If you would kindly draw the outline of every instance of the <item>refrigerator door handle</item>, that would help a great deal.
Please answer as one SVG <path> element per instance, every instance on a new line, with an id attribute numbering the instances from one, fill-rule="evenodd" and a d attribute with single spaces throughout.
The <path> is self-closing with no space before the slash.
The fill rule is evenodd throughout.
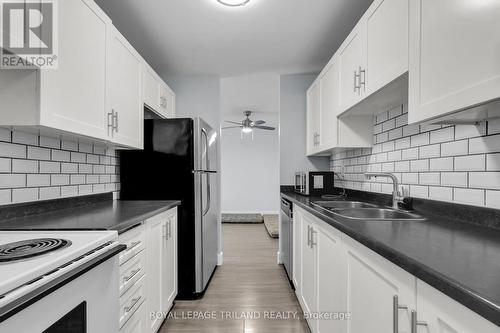
<path id="1" fill-rule="evenodd" d="M 211 204 L 211 195 L 210 176 L 210 172 L 204 172 L 207 178 L 207 206 L 204 211 L 203 209 L 202 215 L 204 216 L 209 212 Z M 209 141 L 207 132 L 203 127 L 201 130 L 203 135 L 205 139 L 205 148 L 206 166 L 206 170 L 210 170 L 209 146 Z"/>

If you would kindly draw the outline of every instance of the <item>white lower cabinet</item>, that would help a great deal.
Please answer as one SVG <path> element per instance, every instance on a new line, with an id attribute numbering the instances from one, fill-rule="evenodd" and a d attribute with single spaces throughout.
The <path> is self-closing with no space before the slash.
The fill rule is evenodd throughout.
<path id="1" fill-rule="evenodd" d="M 294 210 L 294 232 L 301 231 L 300 235 L 294 234 L 294 269 L 292 279 L 296 288 L 296 293 L 312 332 L 357 333 L 478 333 L 500 333 L 499 327 L 440 292 L 358 242 L 295 205 Z M 417 324 L 412 328 L 412 316 Z M 344 314 L 348 316 L 346 320 L 340 320 Z"/>
<path id="2" fill-rule="evenodd" d="M 500 327 L 497 326 L 453 300 L 424 282 L 417 280 L 417 310 L 415 314 L 417 322 L 424 323 L 426 325 L 417 325 L 415 333 L 500 333 Z"/>
<path id="3" fill-rule="evenodd" d="M 346 291 L 346 311 L 350 314 L 350 318 L 347 322 L 347 332 L 351 333 L 374 332 L 397 332 L 393 329 L 395 320 L 399 322 L 398 333 L 410 333 L 410 309 L 415 309 L 415 278 L 410 274 L 406 272 L 357 242 L 344 235 L 343 242 L 344 252 L 346 263 L 346 274 L 347 278 Z M 407 306 L 397 310 L 394 307 L 395 296 L 397 297 L 399 306 Z"/>
<path id="4" fill-rule="evenodd" d="M 156 333 L 162 324 L 172 306 L 177 293 L 177 207 L 148 219 L 142 225 L 120 235 L 119 241 L 128 248 L 120 254 L 120 279 L 119 283 L 120 293 L 120 332 L 139 332 Z"/>

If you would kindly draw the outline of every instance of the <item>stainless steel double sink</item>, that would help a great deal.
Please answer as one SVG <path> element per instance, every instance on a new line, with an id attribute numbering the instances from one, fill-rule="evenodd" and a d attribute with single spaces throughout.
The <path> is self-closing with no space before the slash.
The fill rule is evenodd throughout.
<path id="1" fill-rule="evenodd" d="M 312 203 L 313 205 L 330 211 L 334 214 L 342 217 L 355 220 L 378 221 L 394 221 L 398 220 L 413 221 L 425 220 L 425 218 L 417 214 L 401 210 L 381 207 L 373 204 L 355 201 L 317 201 Z"/>

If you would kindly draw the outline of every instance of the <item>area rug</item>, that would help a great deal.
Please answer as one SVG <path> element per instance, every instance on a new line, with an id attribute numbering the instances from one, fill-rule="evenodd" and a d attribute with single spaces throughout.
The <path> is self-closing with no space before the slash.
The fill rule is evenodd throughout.
<path id="1" fill-rule="evenodd" d="M 262 214 L 222 214 L 222 223 L 263 223 L 263 218 Z"/>
<path id="2" fill-rule="evenodd" d="M 263 215 L 264 223 L 267 231 L 269 235 L 273 238 L 279 238 L 279 215 Z"/>

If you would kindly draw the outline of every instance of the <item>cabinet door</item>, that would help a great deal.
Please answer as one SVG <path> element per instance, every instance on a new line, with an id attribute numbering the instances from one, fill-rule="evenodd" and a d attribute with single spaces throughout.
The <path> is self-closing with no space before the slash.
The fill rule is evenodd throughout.
<path id="1" fill-rule="evenodd" d="M 500 33 L 500 1 L 440 0 L 411 0 L 410 5 L 409 110 L 409 123 L 430 119 L 479 104 L 500 97 Z"/>
<path id="2" fill-rule="evenodd" d="M 316 264 L 317 234 L 317 229 L 311 219 L 307 215 L 303 215 L 302 228 L 302 263 L 301 286 L 301 299 L 304 312 L 308 313 L 312 313 L 316 312 L 317 273 Z M 309 326 L 314 333 L 316 330 L 316 320 L 312 319 L 308 319 Z"/>
<path id="3" fill-rule="evenodd" d="M 164 288 L 162 292 L 162 311 L 168 312 L 172 306 L 177 293 L 177 219 L 176 214 L 169 214 L 166 224 L 166 241 L 164 242 L 163 253 L 162 255 L 166 264 L 163 267 L 163 272 L 162 272 Z"/>
<path id="4" fill-rule="evenodd" d="M 396 315 L 399 323 L 399 333 L 410 333 L 410 311 L 402 309 L 394 313 L 393 308 L 394 296 L 398 296 L 398 304 L 405 305 L 411 309 L 415 309 L 415 292 L 416 278 L 357 242 L 346 236 L 343 239 L 347 273 L 347 293 L 346 298 L 347 310 L 351 317 L 347 322 L 347 332 L 352 333 L 387 332 L 393 332 L 393 322 Z"/>
<path id="5" fill-rule="evenodd" d="M 101 139 L 107 138 L 107 122 L 105 114 L 106 70 L 106 28 L 110 21 L 102 12 L 93 1 L 75 0 L 58 1 L 59 8 L 58 13 L 59 34 L 58 39 L 59 50 L 58 61 L 58 69 L 40 71 L 40 124 L 47 126 L 57 128 L 65 131 Z"/>
<path id="6" fill-rule="evenodd" d="M 417 320 L 427 323 L 428 327 L 418 326 L 416 333 L 496 333 L 500 332 L 500 328 L 462 305 L 458 303 L 422 281 L 417 280 Z"/>
<path id="7" fill-rule="evenodd" d="M 341 46 L 337 52 L 339 60 L 340 76 L 339 82 L 340 86 L 339 107 L 341 112 L 345 111 L 360 101 L 366 87 L 361 85 L 361 80 L 366 77 L 359 78 L 355 75 L 361 75 L 360 71 L 366 69 L 364 54 L 364 44 L 365 36 L 362 21 L 360 21 Z"/>
<path id="8" fill-rule="evenodd" d="M 293 227 L 293 275 L 292 280 L 295 287 L 297 296 L 300 297 L 301 288 L 302 254 L 302 215 L 301 210 L 294 206 Z"/>
<path id="9" fill-rule="evenodd" d="M 157 313 L 163 311 L 162 304 L 163 281 L 162 272 L 164 269 L 165 263 L 163 255 L 164 249 L 165 230 L 166 221 L 159 216 L 155 216 L 146 222 L 147 244 L 146 248 L 147 254 L 146 258 L 147 262 L 147 283 L 148 293 L 147 297 L 148 313 Z M 148 321 L 151 332 L 156 332 L 162 322 L 160 316 L 156 316 Z"/>
<path id="10" fill-rule="evenodd" d="M 408 0 L 376 0 L 370 7 L 365 15 L 364 27 L 366 35 L 366 94 L 367 96 L 379 90 L 403 74 L 408 71 Z"/>
<path id="11" fill-rule="evenodd" d="M 160 87 L 160 111 L 163 116 L 167 118 L 174 118 L 175 116 L 175 95 L 171 89 L 167 86 L 165 84 L 161 84 Z"/>
<path id="12" fill-rule="evenodd" d="M 142 148 L 143 134 L 142 136 L 143 120 L 142 85 L 142 70 L 141 57 L 118 31 L 114 27 L 110 27 L 108 42 L 107 73 L 107 89 L 108 93 L 107 102 L 107 107 L 108 117 L 116 113 L 115 129 L 109 128 L 108 134 L 111 141 L 123 145 L 135 148 Z"/>
<path id="13" fill-rule="evenodd" d="M 312 85 L 307 92 L 307 154 L 309 155 L 315 152 L 319 146 L 320 132 L 320 95 L 319 82 L 317 81 Z"/>
<path id="14" fill-rule="evenodd" d="M 145 105 L 152 110 L 158 113 L 160 112 L 160 86 L 159 81 L 156 74 L 150 66 L 144 63 L 143 66 L 143 101 Z"/>
<path id="15" fill-rule="evenodd" d="M 346 283 L 345 274 L 345 262 L 341 244 L 341 234 L 338 230 L 331 228 L 327 231 L 320 227 L 318 231 L 317 260 L 317 275 L 318 279 L 317 294 L 317 311 L 320 313 L 342 313 L 346 311 L 345 298 Z M 340 333 L 346 332 L 346 320 L 327 319 L 318 321 L 318 333 L 327 333 L 331 332 Z"/>
<path id="16" fill-rule="evenodd" d="M 319 139 L 321 150 L 331 149 L 337 146 L 337 130 L 338 122 L 337 118 L 338 110 L 338 101 L 339 73 L 338 58 L 335 56 L 325 69 L 320 78 L 320 137 Z"/>

